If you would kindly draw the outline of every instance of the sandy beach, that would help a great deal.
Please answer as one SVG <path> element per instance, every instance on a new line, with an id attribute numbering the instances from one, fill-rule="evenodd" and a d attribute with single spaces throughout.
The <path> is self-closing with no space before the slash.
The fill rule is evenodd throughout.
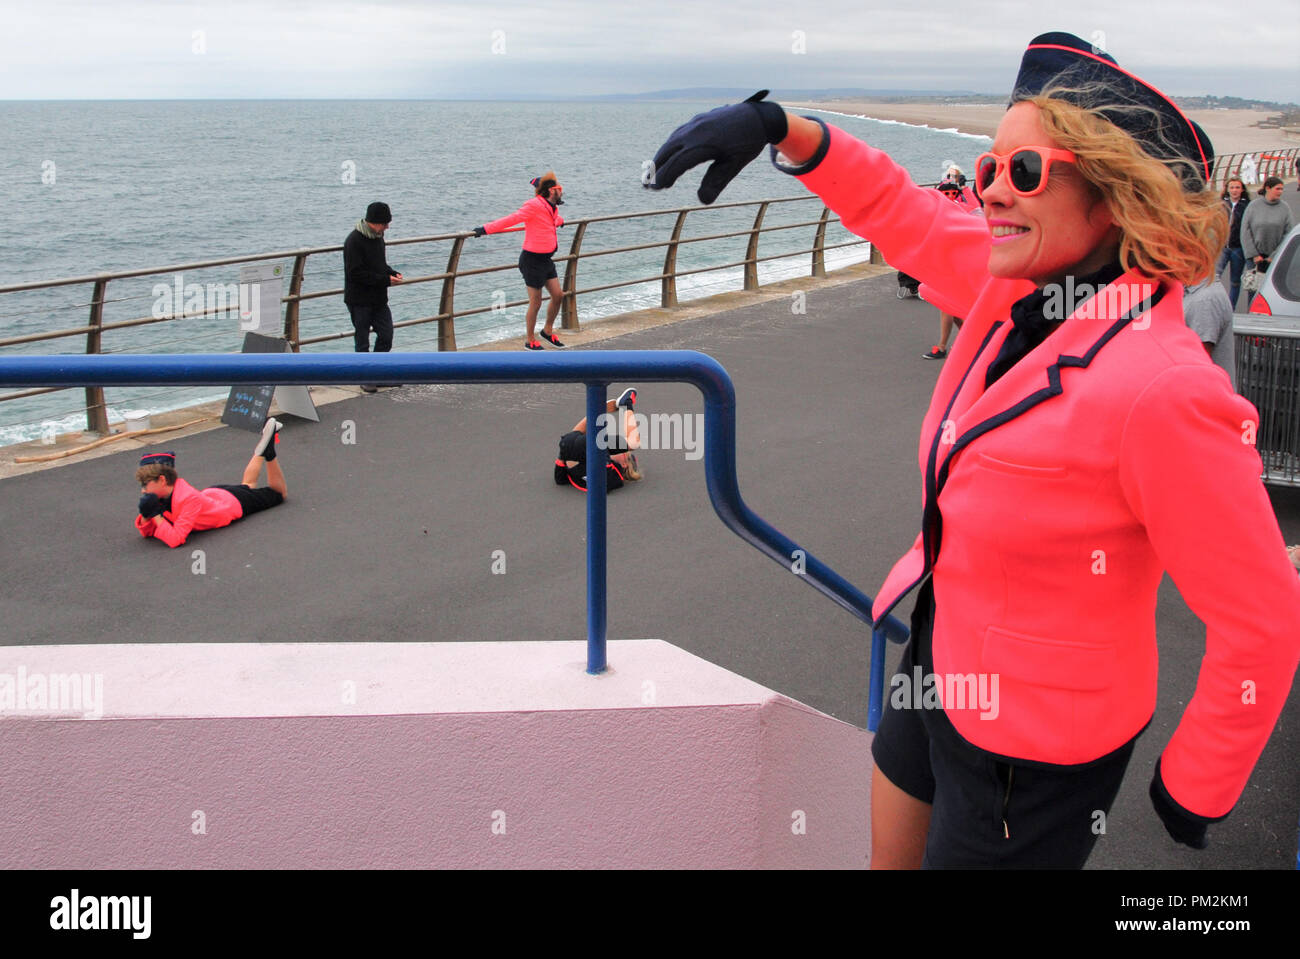
<path id="1" fill-rule="evenodd" d="M 830 100 L 811 103 L 791 103 L 786 105 L 794 108 L 824 110 L 884 120 L 892 120 L 992 137 L 1005 108 L 1003 103 L 978 104 L 910 101 L 883 102 L 879 101 Z M 1275 148 L 1300 146 L 1300 128 L 1260 128 L 1256 124 L 1270 116 L 1269 110 L 1190 110 L 1186 113 L 1207 132 L 1218 154 L 1243 153 Z"/>

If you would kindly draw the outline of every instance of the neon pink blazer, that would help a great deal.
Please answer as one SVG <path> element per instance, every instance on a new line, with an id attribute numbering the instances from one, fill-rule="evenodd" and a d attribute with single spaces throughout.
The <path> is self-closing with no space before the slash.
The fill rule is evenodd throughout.
<path id="1" fill-rule="evenodd" d="M 489 234 L 502 232 L 522 222 L 525 228 L 525 235 L 522 250 L 543 254 L 554 253 L 558 247 L 556 230 L 565 221 L 544 197 L 535 196 L 512 214 L 484 225 L 485 232 Z"/>
<path id="2" fill-rule="evenodd" d="M 922 429 L 918 451 L 923 504 L 934 500 L 942 517 L 938 532 L 920 536 L 887 576 L 872 611 L 879 618 L 930 573 L 937 603 L 932 656 L 938 674 L 998 674 L 1000 700 L 995 718 L 949 702 L 945 712 L 966 741 L 1003 756 L 1060 764 L 1088 763 L 1136 736 L 1153 715 L 1157 692 L 1156 591 L 1165 571 L 1208 629 L 1198 684 L 1162 756 L 1162 780 L 1177 803 L 1201 817 L 1222 817 L 1237 800 L 1287 698 L 1300 655 L 1300 589 L 1261 479 L 1261 460 L 1253 445 L 1259 417 L 1183 323 L 1181 285 L 1169 284 L 1153 309 L 1129 311 L 1155 285 L 1131 271 L 1087 301 L 1044 342 L 985 390 L 985 374 L 1010 329 L 1009 306 L 1034 288 L 1029 281 L 992 278 L 987 272 L 989 229 L 936 191 L 921 189 L 886 155 L 831 126 L 828 153 L 799 179 L 841 217 L 847 228 L 878 243 L 889 264 L 925 282 L 937 307 L 967 320 L 943 366 Z"/>
<path id="3" fill-rule="evenodd" d="M 191 532 L 223 527 L 242 517 L 242 509 L 234 496 L 225 490 L 211 488 L 197 490 L 178 476 L 171 499 L 172 509 L 161 514 L 163 521 L 157 524 L 137 514 L 134 525 L 143 537 L 156 537 L 172 548 L 182 545 Z"/>

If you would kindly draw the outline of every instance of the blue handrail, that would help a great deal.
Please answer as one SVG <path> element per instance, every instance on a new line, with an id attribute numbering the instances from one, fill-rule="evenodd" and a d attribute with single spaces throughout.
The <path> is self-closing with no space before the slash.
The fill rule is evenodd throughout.
<path id="1" fill-rule="evenodd" d="M 707 486 L 715 512 L 734 533 L 870 626 L 872 599 L 750 510 L 741 497 L 736 474 L 735 390 L 728 374 L 714 358 L 695 351 L 586 351 L 562 354 L 446 353 L 328 354 L 216 354 L 88 356 L 62 355 L 0 358 L 0 387 L 73 386 L 156 386 L 305 385 L 449 383 L 546 383 L 579 382 L 587 384 L 588 477 L 603 477 L 606 451 L 598 447 L 596 424 L 605 407 L 605 393 L 610 382 L 679 382 L 696 386 L 703 396 L 705 419 L 704 461 Z M 606 669 L 605 492 L 603 481 L 588 482 L 588 673 Z M 885 640 L 906 641 L 908 628 L 891 615 L 873 632 L 868 728 L 875 731 L 883 701 Z"/>

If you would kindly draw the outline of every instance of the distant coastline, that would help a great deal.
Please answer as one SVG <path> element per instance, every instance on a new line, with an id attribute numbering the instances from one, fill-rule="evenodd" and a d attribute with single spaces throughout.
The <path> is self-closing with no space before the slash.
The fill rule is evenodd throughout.
<path id="1" fill-rule="evenodd" d="M 941 99 L 906 98 L 885 100 L 835 99 L 782 103 L 792 109 L 811 109 L 945 130 L 951 130 L 970 135 L 992 137 L 1005 109 L 1005 102 L 952 102 Z M 1300 146 L 1300 127 L 1259 127 L 1259 123 L 1276 116 L 1276 110 L 1261 109 L 1188 109 L 1186 114 L 1206 130 L 1218 154 L 1242 153 L 1289 146 Z"/>

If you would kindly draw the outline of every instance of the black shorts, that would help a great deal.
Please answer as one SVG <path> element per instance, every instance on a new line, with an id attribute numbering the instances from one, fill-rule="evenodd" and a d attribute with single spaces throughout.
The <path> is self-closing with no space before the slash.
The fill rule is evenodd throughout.
<path id="1" fill-rule="evenodd" d="M 895 707 L 892 682 L 885 692 L 882 716 L 871 750 L 878 770 L 907 794 L 933 806 L 922 868 L 1082 868 L 1102 831 L 1135 746 L 1137 736 L 1109 754 L 1082 765 L 1055 765 L 996 755 L 976 747 L 961 737 L 942 709 Z M 934 672 L 930 652 L 933 594 L 928 581 L 920 593 L 912 620 L 912 637 L 905 649 L 898 673 L 907 678 L 906 690 L 914 680 L 913 667 L 920 665 L 923 676 Z"/>
<path id="2" fill-rule="evenodd" d="M 554 480 L 557 485 L 569 483 L 579 490 L 586 491 L 586 433 L 575 430 L 563 435 L 559 442 L 559 450 L 554 469 Z M 621 488 L 625 482 L 622 473 L 614 463 L 606 462 L 606 490 L 611 491 Z M 575 461 L 576 465 L 572 467 L 567 466 L 568 461 Z M 627 451 L 614 449 L 611 453 Z"/>
<path id="3" fill-rule="evenodd" d="M 554 252 L 546 254 L 535 253 L 521 250 L 518 266 L 526 285 L 531 288 L 543 288 L 549 279 L 558 279 L 556 268 L 551 258 Z"/>
<path id="4" fill-rule="evenodd" d="M 242 485 L 220 485 L 213 487 L 224 490 L 235 496 L 242 509 L 242 518 L 284 503 L 284 498 L 281 493 L 269 487 L 253 488 Z"/>

